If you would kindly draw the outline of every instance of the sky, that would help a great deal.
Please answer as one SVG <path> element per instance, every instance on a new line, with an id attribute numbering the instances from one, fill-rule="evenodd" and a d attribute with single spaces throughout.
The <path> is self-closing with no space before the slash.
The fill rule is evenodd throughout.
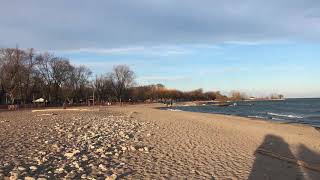
<path id="1" fill-rule="evenodd" d="M 106 1 L 62 0 L 51 1 L 43 0 L 30 0 L 26 1 L 12 0 L 0 0 L 0 48 L 11 47 L 34 48 L 39 52 L 49 51 L 57 55 L 69 58 L 72 63 L 78 65 L 86 65 L 97 75 L 111 71 L 114 66 L 120 64 L 127 64 L 135 71 L 137 84 L 142 85 L 157 83 L 161 83 L 170 88 L 176 88 L 185 91 L 200 88 L 207 90 L 219 90 L 226 93 L 235 90 L 243 91 L 253 96 L 264 96 L 273 93 L 281 93 L 288 97 L 320 97 L 320 18 L 320 1 L 316 0 L 218 0 L 204 0 L 200 1 L 190 0 L 110 0 Z"/>

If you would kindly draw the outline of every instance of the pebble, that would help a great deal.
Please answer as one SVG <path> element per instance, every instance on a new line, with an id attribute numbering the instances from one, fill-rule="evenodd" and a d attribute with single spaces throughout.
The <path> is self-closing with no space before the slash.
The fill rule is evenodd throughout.
<path id="1" fill-rule="evenodd" d="M 112 174 L 112 175 L 105 178 L 105 180 L 116 180 L 117 179 L 117 175 L 116 174 Z"/>
<path id="2" fill-rule="evenodd" d="M 64 172 L 64 168 L 59 168 L 55 170 L 54 173 L 56 174 L 60 174 Z"/>
<path id="3" fill-rule="evenodd" d="M 86 179 L 87 177 L 87 175 L 86 174 L 82 174 L 81 177 L 81 179 Z"/>
<path id="4" fill-rule="evenodd" d="M 105 174 L 114 173 L 104 179 L 109 180 L 113 180 L 118 178 L 117 174 L 125 172 L 125 164 L 132 155 L 125 151 L 136 151 L 138 146 L 140 151 L 145 152 L 149 152 L 149 148 L 139 146 L 143 138 L 142 132 L 145 132 L 146 125 L 134 119 L 123 116 L 112 115 L 112 116 L 101 115 L 96 113 L 83 113 L 69 112 L 71 113 L 62 114 L 58 116 L 48 116 L 42 117 L 42 121 L 37 117 L 28 118 L 28 114 L 16 117 L 24 120 L 25 125 L 20 127 L 19 125 L 13 126 L 17 128 L 17 136 L 8 136 L 6 142 L 0 142 L 0 147 L 5 147 L 6 143 L 11 142 L 18 144 L 17 149 L 26 146 L 27 148 L 19 154 L 4 154 L 4 158 L 0 160 L 0 164 L 3 164 L 4 170 L 0 172 L 0 180 L 4 179 L 5 174 L 11 173 L 10 179 L 43 180 L 61 178 L 61 174 L 65 174 L 64 178 L 69 179 L 81 178 L 82 179 L 101 179 Z M 12 139 L 19 137 L 23 137 L 28 136 L 27 138 Z M 12 164 L 16 167 L 12 170 Z M 22 165 L 31 165 L 24 167 Z"/>
<path id="5" fill-rule="evenodd" d="M 130 150 L 133 151 L 137 150 L 136 149 L 134 146 L 130 146 Z"/>
<path id="6" fill-rule="evenodd" d="M 20 171 L 25 171 L 27 169 L 21 166 L 19 166 L 18 169 Z"/>
<path id="7" fill-rule="evenodd" d="M 28 168 L 32 171 L 36 171 L 37 169 L 37 167 L 35 166 L 31 166 Z"/>
<path id="8" fill-rule="evenodd" d="M 27 177 L 24 178 L 24 180 L 35 180 L 35 178 L 27 176 Z"/>
<path id="9" fill-rule="evenodd" d="M 37 180 L 48 180 L 46 178 L 40 177 L 41 178 L 37 178 Z"/>
<path id="10" fill-rule="evenodd" d="M 100 164 L 99 167 L 100 170 L 104 171 L 104 172 L 108 170 L 105 166 L 106 165 Z"/>
<path id="11" fill-rule="evenodd" d="M 147 151 L 148 153 L 149 149 L 148 147 L 144 147 L 144 151 Z"/>

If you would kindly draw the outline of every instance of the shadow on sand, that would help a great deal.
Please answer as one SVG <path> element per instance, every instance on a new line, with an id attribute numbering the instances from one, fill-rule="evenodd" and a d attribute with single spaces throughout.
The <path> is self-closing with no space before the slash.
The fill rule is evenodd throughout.
<path id="1" fill-rule="evenodd" d="M 268 152 L 272 152 L 278 155 L 294 161 L 298 160 L 302 160 L 315 167 L 320 167 L 320 154 L 312 151 L 307 147 L 301 144 L 298 148 L 298 153 L 297 157 L 294 156 L 290 149 L 288 144 L 281 137 L 273 135 L 267 135 L 262 143 L 257 150 L 255 154 L 255 161 L 252 168 L 251 173 L 248 179 L 253 180 L 271 180 L 269 179 L 275 180 L 280 179 L 278 180 L 294 179 L 292 180 L 305 179 L 309 179 L 314 180 L 320 178 L 320 171 L 310 170 L 297 165 L 297 164 L 260 153 L 257 152 L 262 149 Z"/>

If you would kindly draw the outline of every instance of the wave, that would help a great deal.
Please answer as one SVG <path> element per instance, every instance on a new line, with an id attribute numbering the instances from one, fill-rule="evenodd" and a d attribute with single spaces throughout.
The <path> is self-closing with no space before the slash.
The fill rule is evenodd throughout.
<path id="1" fill-rule="evenodd" d="M 267 117 L 259 116 L 247 116 L 250 118 L 254 118 L 263 119 L 267 119 Z"/>
<path id="2" fill-rule="evenodd" d="M 170 109 L 170 108 L 166 110 L 171 111 L 181 111 L 183 110 L 175 109 Z"/>
<path id="3" fill-rule="evenodd" d="M 290 115 L 284 114 L 280 114 L 269 112 L 266 114 L 273 116 L 283 117 L 292 118 L 296 118 L 301 119 L 305 117 L 294 115 L 292 115 L 288 114 Z"/>
<path id="4" fill-rule="evenodd" d="M 281 118 L 272 117 L 271 119 L 274 121 L 284 121 L 282 122 L 289 121 Z"/>

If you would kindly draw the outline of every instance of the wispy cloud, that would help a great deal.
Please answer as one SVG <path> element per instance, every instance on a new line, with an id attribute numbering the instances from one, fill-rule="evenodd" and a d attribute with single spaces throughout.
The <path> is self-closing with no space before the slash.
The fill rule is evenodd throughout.
<path id="1" fill-rule="evenodd" d="M 171 46 L 149 46 L 151 47 L 142 46 L 115 48 L 84 48 L 65 50 L 56 50 L 52 52 L 71 54 L 88 53 L 92 54 L 105 55 L 110 55 L 129 54 L 150 55 L 156 56 L 160 56 L 181 55 L 188 54 L 192 53 L 192 52 L 191 48 L 187 48 L 180 46 L 175 46 L 169 45 Z"/>
<path id="2" fill-rule="evenodd" d="M 155 81 L 153 82 L 158 81 L 178 81 L 190 79 L 190 77 L 186 76 L 181 76 L 174 75 L 170 76 L 144 76 L 137 79 L 140 81 Z"/>

